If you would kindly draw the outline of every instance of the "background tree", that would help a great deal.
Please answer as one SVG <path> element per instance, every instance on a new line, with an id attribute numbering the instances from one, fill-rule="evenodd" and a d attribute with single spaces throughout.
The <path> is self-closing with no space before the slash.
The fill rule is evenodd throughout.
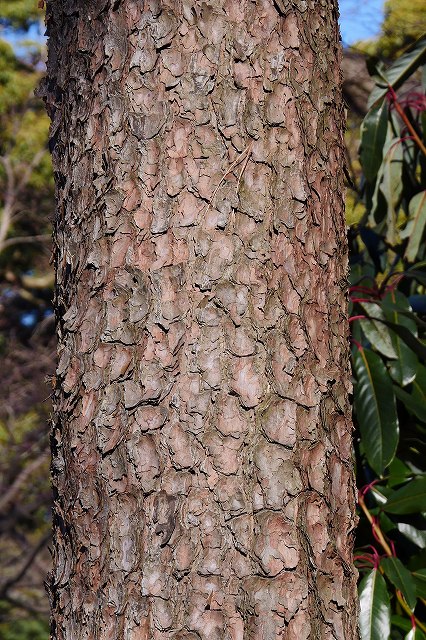
<path id="1" fill-rule="evenodd" d="M 111 3 L 48 3 L 49 56 L 46 98 L 52 121 L 52 143 L 58 202 L 55 231 L 59 341 L 53 456 L 55 559 L 51 583 L 55 638 L 134 636 L 188 638 L 357 637 L 351 534 L 354 526 L 354 502 L 348 401 L 348 356 L 345 311 L 346 244 L 341 194 L 343 109 L 339 94 L 337 7 L 315 3 L 155 2 Z"/>
<path id="2" fill-rule="evenodd" d="M 370 55 L 375 55 L 383 59 L 392 59 L 397 57 L 402 54 L 407 47 L 411 45 L 422 36 L 426 31 L 426 10 L 424 4 L 421 0 L 410 0 L 409 3 L 404 0 L 386 0 L 384 7 L 384 18 L 381 29 L 381 32 L 378 38 L 357 45 Z"/>
<path id="3" fill-rule="evenodd" d="M 50 264 L 50 220 L 53 210 L 53 183 L 49 153 L 47 147 L 48 120 L 41 101 L 34 97 L 34 89 L 41 77 L 40 69 L 41 53 L 39 44 L 20 48 L 20 58 L 9 44 L 0 40 L 0 346 L 2 363 L 0 379 L 0 636 L 6 640 L 37 640 L 48 636 L 48 606 L 43 584 L 51 560 L 46 546 L 50 536 L 50 503 L 48 439 L 49 389 L 44 382 L 45 375 L 54 371 L 53 319 L 51 305 L 53 274 Z M 2 7 L 2 18 L 13 18 L 13 24 L 22 27 L 28 24 L 24 4 L 11 2 Z"/>

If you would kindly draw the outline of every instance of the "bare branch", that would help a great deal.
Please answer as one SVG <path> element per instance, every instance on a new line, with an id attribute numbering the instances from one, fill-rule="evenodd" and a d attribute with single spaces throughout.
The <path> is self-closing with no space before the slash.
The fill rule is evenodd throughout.
<path id="1" fill-rule="evenodd" d="M 15 596 L 11 596 L 7 594 L 4 598 L 5 600 L 15 607 L 23 609 L 32 614 L 36 616 L 42 616 L 44 617 L 48 615 L 49 611 L 48 607 L 40 607 L 30 603 L 25 600 L 18 598 Z"/>
<path id="2" fill-rule="evenodd" d="M 40 234 L 42 235 L 24 236 L 19 236 L 11 238 L 6 240 L 0 244 L 0 251 L 10 246 L 17 244 L 31 243 L 42 242 L 47 242 L 51 241 L 51 234 Z"/>
<path id="3" fill-rule="evenodd" d="M 10 503 L 16 500 L 18 494 L 22 487 L 27 481 L 30 476 L 43 464 L 48 460 L 48 451 L 45 450 L 34 460 L 25 467 L 17 477 L 10 487 L 0 499 L 0 514 L 4 513 Z"/>
<path id="4" fill-rule="evenodd" d="M 31 176 L 31 175 L 35 168 L 40 162 L 43 157 L 47 153 L 46 149 L 41 149 L 33 156 L 32 160 L 25 170 L 20 181 L 19 182 L 16 189 L 16 195 L 19 195 L 21 191 L 25 188 Z"/>
<path id="5" fill-rule="evenodd" d="M 46 545 L 50 539 L 52 535 L 50 529 L 38 542 L 30 552 L 27 557 L 25 561 L 19 571 L 13 577 L 8 579 L 0 588 L 0 599 L 5 599 L 7 595 L 9 589 L 20 581 L 23 576 L 25 575 L 29 568 L 33 563 L 35 558 L 38 554 Z"/>
<path id="6" fill-rule="evenodd" d="M 4 200 L 4 205 L 1 218 L 0 227 L 0 250 L 1 252 L 2 245 L 7 236 L 8 231 L 10 226 L 16 199 L 15 178 L 11 162 L 9 156 L 0 156 L 0 161 L 3 165 L 5 170 L 7 179 Z"/>
<path id="7" fill-rule="evenodd" d="M 24 239 L 27 237 L 13 238 L 6 240 L 13 216 L 17 201 L 19 195 L 28 183 L 32 173 L 43 157 L 47 152 L 44 148 L 35 153 L 30 162 L 23 171 L 22 176 L 16 185 L 15 173 L 9 156 L 0 156 L 0 161 L 3 165 L 6 173 L 7 182 L 4 199 L 4 205 L 1 218 L 0 227 L 0 252 L 8 246 L 19 243 L 37 241 L 46 241 L 43 236 L 31 236 L 32 240 Z"/>

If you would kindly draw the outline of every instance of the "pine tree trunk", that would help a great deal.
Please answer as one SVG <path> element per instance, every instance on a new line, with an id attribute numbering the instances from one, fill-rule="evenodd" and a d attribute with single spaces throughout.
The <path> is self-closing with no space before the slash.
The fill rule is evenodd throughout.
<path id="1" fill-rule="evenodd" d="M 57 187 L 56 252 L 59 359 L 55 396 L 56 416 L 52 435 L 54 500 L 54 570 L 50 582 L 54 640 L 188 640 L 357 639 L 355 575 L 352 565 L 352 536 L 355 523 L 351 440 L 346 303 L 345 296 L 347 259 L 342 198 L 343 128 L 336 1 L 305 0 L 49 0 L 48 7 L 49 59 L 45 95 L 52 121 L 51 142 Z"/>

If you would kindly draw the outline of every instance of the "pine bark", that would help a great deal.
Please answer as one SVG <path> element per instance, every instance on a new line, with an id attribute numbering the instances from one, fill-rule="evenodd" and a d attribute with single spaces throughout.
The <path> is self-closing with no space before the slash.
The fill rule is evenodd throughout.
<path id="1" fill-rule="evenodd" d="M 357 639 L 355 575 L 352 563 L 352 538 L 355 522 L 350 416 L 346 295 L 347 260 L 342 196 L 343 126 L 336 1 L 301 0 L 50 0 L 47 5 L 49 45 L 48 75 L 44 91 L 52 121 L 51 142 L 57 190 L 55 230 L 59 351 L 52 436 L 54 503 L 54 567 L 49 586 L 52 603 L 52 637 L 56 640 L 188 640 Z"/>

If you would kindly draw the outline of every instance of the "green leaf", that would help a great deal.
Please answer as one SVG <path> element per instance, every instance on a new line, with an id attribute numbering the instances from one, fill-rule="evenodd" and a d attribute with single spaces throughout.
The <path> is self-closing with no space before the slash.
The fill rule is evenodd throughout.
<path id="1" fill-rule="evenodd" d="M 373 348 L 381 353 L 388 358 L 397 359 L 397 354 L 392 343 L 392 339 L 388 330 L 385 324 L 386 319 L 382 311 L 379 303 L 362 302 L 360 305 L 366 313 L 368 318 L 362 320 L 360 325 L 365 336 Z"/>
<path id="2" fill-rule="evenodd" d="M 401 629 L 406 632 L 410 631 L 412 625 L 410 620 L 399 615 L 392 615 L 391 618 L 391 622 L 392 628 L 395 627 L 399 629 Z"/>
<path id="3" fill-rule="evenodd" d="M 414 262 L 418 252 L 426 223 L 426 190 L 417 194 L 410 200 L 409 207 L 409 217 L 406 225 L 404 229 L 401 233 L 401 238 L 409 238 L 409 240 L 403 257 L 410 262 Z"/>
<path id="4" fill-rule="evenodd" d="M 387 501 L 386 488 L 379 485 L 376 485 L 371 487 L 371 494 L 374 498 L 377 504 L 382 505 L 386 503 Z"/>
<path id="5" fill-rule="evenodd" d="M 412 50 L 399 57 L 386 71 L 381 73 L 387 79 L 387 84 L 382 77 L 376 79 L 376 86 L 370 95 L 368 102 L 368 108 L 370 108 L 387 94 L 388 90 L 388 82 L 396 91 L 414 71 L 425 62 L 426 56 L 426 38 L 421 38 L 416 43 Z"/>
<path id="6" fill-rule="evenodd" d="M 423 570 L 426 566 L 426 550 L 421 550 L 418 554 L 411 556 L 407 563 L 407 567 L 413 574 L 418 571 Z"/>
<path id="7" fill-rule="evenodd" d="M 399 436 L 399 430 L 395 399 L 392 384 L 386 369 L 380 357 L 369 349 L 355 350 L 352 357 L 357 380 L 354 386 L 354 404 L 360 430 L 364 450 L 368 461 L 373 470 L 380 476 L 385 469 L 390 464 L 395 454 Z"/>
<path id="8" fill-rule="evenodd" d="M 417 354 L 422 358 L 426 358 L 426 345 L 422 341 L 418 340 L 408 328 L 404 326 L 395 324 L 385 320 L 385 324 L 401 337 L 408 346 Z"/>
<path id="9" fill-rule="evenodd" d="M 405 636 L 404 640 L 422 640 L 426 639 L 424 634 L 419 627 L 418 627 L 411 629 L 407 635 Z"/>
<path id="10" fill-rule="evenodd" d="M 401 460 L 397 457 L 395 457 L 392 462 L 389 466 L 388 470 L 389 478 L 388 476 L 387 486 L 392 488 L 396 485 L 400 485 L 413 475 L 412 470 Z"/>
<path id="11" fill-rule="evenodd" d="M 416 569 L 418 570 L 412 571 L 412 575 L 416 586 L 416 591 L 418 597 L 426 599 L 426 569 Z"/>
<path id="12" fill-rule="evenodd" d="M 417 336 L 417 325 L 426 327 L 426 323 L 422 323 L 419 325 L 417 316 L 413 311 L 409 299 L 398 290 L 394 290 L 388 294 L 382 299 L 381 304 L 382 308 L 387 319 L 393 319 L 392 313 L 398 314 L 398 322 L 409 328 L 413 333 L 413 334 Z M 396 272 L 395 275 L 404 275 L 404 272 Z M 404 321 L 400 320 L 403 315 Z"/>
<path id="13" fill-rule="evenodd" d="M 403 148 L 401 143 L 400 138 L 392 138 L 385 146 L 383 153 L 382 178 L 380 186 L 380 190 L 385 198 L 387 203 L 387 213 L 386 222 L 387 226 L 386 233 L 386 241 L 392 246 L 397 243 L 397 211 L 402 191 Z"/>
<path id="14" fill-rule="evenodd" d="M 377 569 L 374 569 L 364 577 L 359 586 L 360 610 L 360 620 L 359 618 L 361 636 L 361 640 L 388 640 L 390 633 L 390 605 L 389 596 L 385 580 Z"/>
<path id="15" fill-rule="evenodd" d="M 379 515 L 379 521 L 380 527 L 383 533 L 387 534 L 391 531 L 395 530 L 395 523 L 384 512 L 380 512 Z"/>
<path id="16" fill-rule="evenodd" d="M 417 335 L 417 331 L 415 322 L 410 316 L 406 316 L 403 312 L 412 312 L 412 310 L 408 298 L 401 292 L 395 289 L 385 295 L 381 302 L 381 306 L 384 312 L 385 317 L 397 323 L 400 323 L 409 328 Z M 401 319 L 398 314 L 402 313 L 405 316 Z"/>
<path id="17" fill-rule="evenodd" d="M 374 188 L 371 194 L 371 198 L 370 205 L 367 201 L 367 208 L 369 212 L 369 222 L 379 235 L 389 237 L 393 240 L 396 235 L 396 213 L 395 209 L 399 201 L 402 187 L 402 180 L 403 152 L 400 138 L 396 137 L 390 122 L 389 121 L 386 139 L 383 149 L 383 160 L 378 170 Z M 370 183 L 366 183 L 367 188 Z M 390 244 L 395 244 L 392 240 Z"/>
<path id="18" fill-rule="evenodd" d="M 406 271 L 411 271 L 414 269 L 424 269 L 426 270 L 426 261 L 424 260 L 415 264 Z M 425 272 L 426 275 L 426 271 Z"/>
<path id="19" fill-rule="evenodd" d="M 404 631 L 407 635 L 404 636 L 404 640 L 425 640 L 426 637 L 418 626 L 414 631 L 412 628 L 411 620 L 398 615 L 391 615 L 391 621 L 392 629 L 395 627 Z"/>
<path id="20" fill-rule="evenodd" d="M 395 587 L 402 592 L 407 603 L 411 610 L 413 611 L 416 605 L 416 590 L 414 581 L 410 572 L 406 569 L 398 558 L 392 557 L 388 557 L 381 560 L 380 565 L 384 570 L 385 574 Z"/>
<path id="21" fill-rule="evenodd" d="M 426 404 L 426 367 L 419 363 L 416 373 L 415 379 L 413 383 L 412 391 L 412 395 L 413 399 L 420 403 Z"/>
<path id="22" fill-rule="evenodd" d="M 405 406 L 408 411 L 416 416 L 420 420 L 423 422 L 426 422 L 426 404 L 423 402 L 418 400 L 417 398 L 403 390 L 400 387 L 394 386 L 394 392 L 396 396 Z"/>
<path id="23" fill-rule="evenodd" d="M 402 308 L 398 305 L 394 305 L 389 298 L 385 299 L 386 310 L 392 310 L 405 317 L 411 320 L 413 324 L 417 326 L 422 328 L 426 328 L 426 322 L 422 321 L 413 311 L 407 311 Z M 403 272 L 398 272 L 402 274 L 403 276 Z M 405 272 L 408 274 L 410 272 Z M 417 330 L 415 333 L 417 334 Z M 383 308 L 383 301 L 382 306 Z M 426 279 L 425 282 L 426 285 Z"/>
<path id="24" fill-rule="evenodd" d="M 411 525 L 402 522 L 398 522 L 397 525 L 398 530 L 409 540 L 417 546 L 422 549 L 426 549 L 426 531 L 417 529 Z"/>
<path id="25" fill-rule="evenodd" d="M 359 154 L 364 175 L 367 181 L 372 183 L 376 177 L 379 168 L 382 162 L 383 152 L 383 147 L 386 139 L 388 115 L 388 106 L 385 100 L 382 104 L 370 110 L 364 119 L 361 126 L 361 144 Z"/>
<path id="26" fill-rule="evenodd" d="M 389 370 L 392 378 L 401 386 L 405 386 L 411 383 L 415 379 L 418 363 L 418 359 L 415 353 L 397 333 L 391 332 L 392 343 L 398 359 L 391 363 Z M 417 328 L 415 323 L 409 318 L 397 311 L 399 309 L 402 311 L 411 311 L 409 303 L 406 297 L 400 291 L 392 291 L 382 300 L 382 308 L 386 319 L 396 325 L 400 325 L 406 327 L 415 337 L 417 334 Z M 390 309 L 388 305 L 389 301 L 393 305 Z"/>
<path id="27" fill-rule="evenodd" d="M 426 274 L 424 271 L 418 270 L 408 270 L 403 274 L 407 277 L 411 278 L 416 279 L 423 284 L 426 285 Z"/>
<path id="28" fill-rule="evenodd" d="M 393 493 L 388 500 L 385 505 L 382 506 L 383 510 L 389 513 L 400 514 L 418 513 L 426 510 L 426 477 L 422 477 L 413 479 L 407 484 Z"/>
<path id="29" fill-rule="evenodd" d="M 374 321 L 383 323 L 389 328 L 402 338 L 407 345 L 418 355 L 426 359 L 426 345 L 415 337 L 410 329 L 402 325 L 396 324 L 380 317 L 379 317 L 375 311 L 376 316 L 371 316 L 371 321 Z M 402 314 L 408 317 L 406 312 L 402 312 Z M 383 349 L 383 344 L 381 341 L 380 345 Z"/>

